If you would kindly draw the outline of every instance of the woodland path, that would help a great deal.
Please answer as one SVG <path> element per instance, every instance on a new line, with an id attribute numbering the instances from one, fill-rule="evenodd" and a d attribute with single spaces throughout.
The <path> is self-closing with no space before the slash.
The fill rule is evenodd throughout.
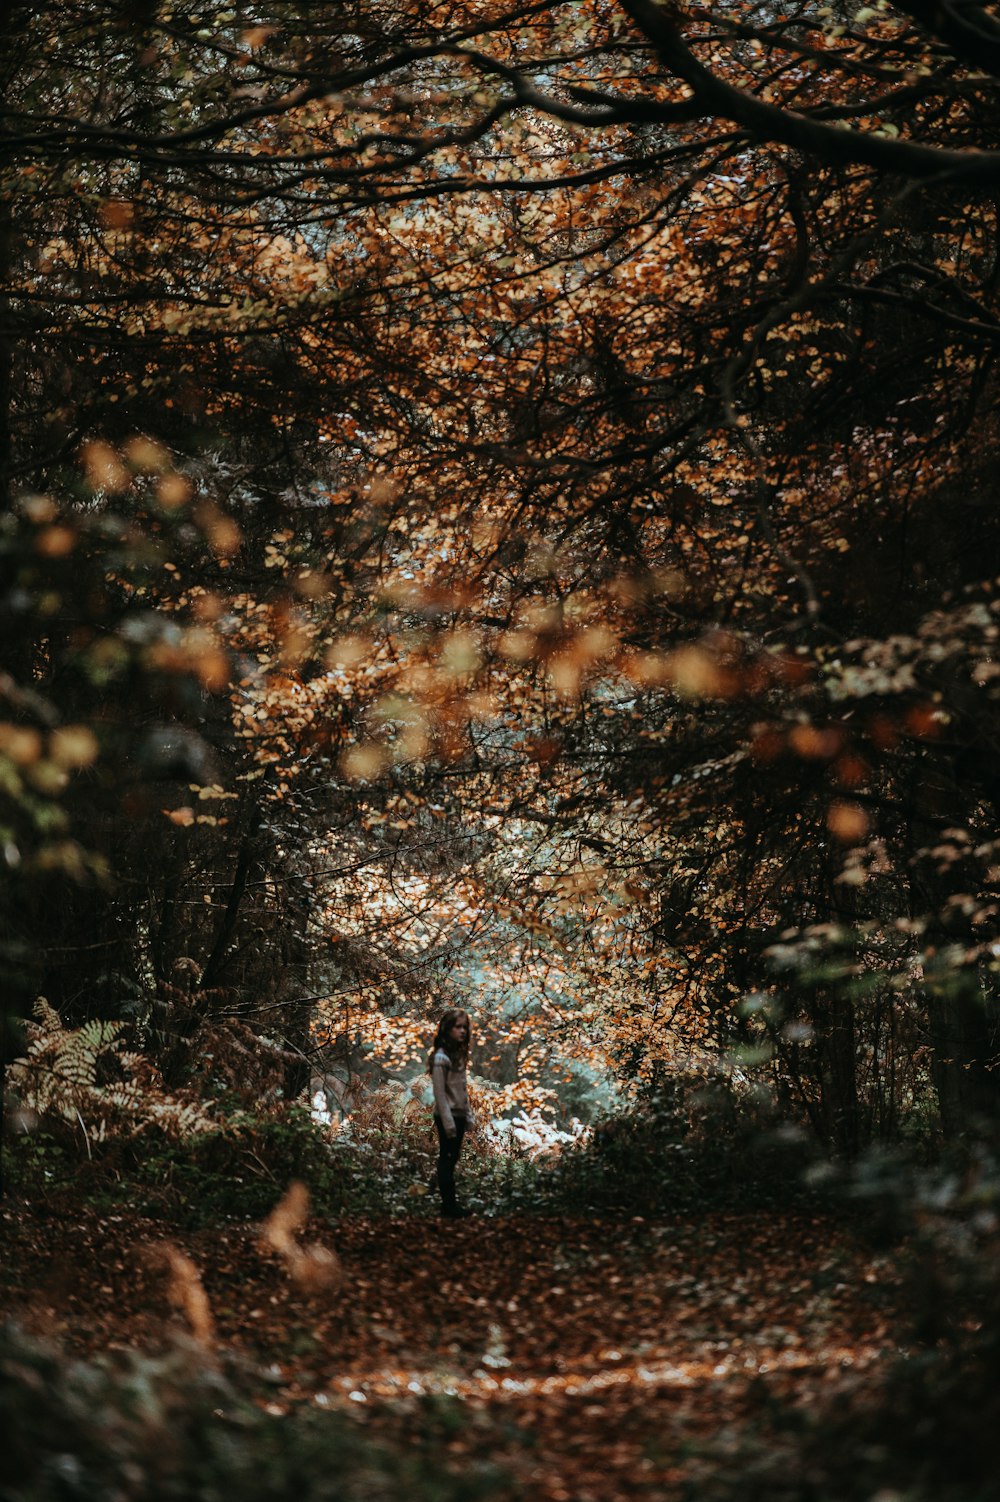
<path id="1" fill-rule="evenodd" d="M 178 1329 L 158 1246 L 168 1239 L 200 1269 L 220 1346 L 247 1355 L 260 1370 L 260 1402 L 275 1412 L 303 1402 L 343 1410 L 375 1434 L 438 1449 L 456 1470 L 487 1460 L 510 1473 L 506 1494 L 556 1502 L 688 1496 L 703 1465 L 718 1466 L 738 1438 L 752 1432 L 767 1446 L 775 1416 L 808 1409 L 838 1386 L 869 1382 L 895 1355 L 901 1292 L 891 1259 L 866 1248 L 830 1221 L 763 1214 L 710 1215 L 673 1221 L 511 1217 L 444 1224 L 428 1217 L 384 1222 L 351 1218 L 333 1226 L 310 1226 L 306 1237 L 334 1251 L 340 1264 L 337 1286 L 306 1293 L 291 1283 L 278 1256 L 259 1248 L 255 1226 L 234 1224 L 210 1231 L 178 1232 L 131 1214 L 67 1213 L 57 1205 L 32 1210 L 14 1205 L 4 1211 L 0 1311 L 60 1341 L 70 1352 L 91 1354 L 125 1345 L 156 1349 Z"/>

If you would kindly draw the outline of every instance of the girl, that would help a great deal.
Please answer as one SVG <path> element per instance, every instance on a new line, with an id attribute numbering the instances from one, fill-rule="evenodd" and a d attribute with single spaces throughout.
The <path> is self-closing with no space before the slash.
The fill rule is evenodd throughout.
<path id="1" fill-rule="evenodd" d="M 456 1203 L 455 1170 L 466 1130 L 471 1120 L 468 1102 L 466 1071 L 471 1033 L 469 1014 L 462 1009 L 449 1009 L 441 1016 L 429 1061 L 434 1097 L 434 1120 L 439 1140 L 438 1181 L 443 1217 L 462 1218 L 469 1213 Z"/>

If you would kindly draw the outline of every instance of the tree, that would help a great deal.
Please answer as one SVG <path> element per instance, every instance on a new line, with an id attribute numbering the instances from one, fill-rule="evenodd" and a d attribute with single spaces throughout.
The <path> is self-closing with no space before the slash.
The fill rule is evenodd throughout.
<path id="1" fill-rule="evenodd" d="M 6 605 L 17 653 L 8 746 L 43 720 L 100 733 L 94 772 L 115 802 L 121 765 L 184 772 L 182 797 L 139 796 L 140 838 L 126 853 L 109 816 L 62 856 L 86 875 L 85 850 L 115 848 L 136 902 L 73 899 L 64 953 L 105 913 L 120 954 L 139 932 L 139 849 L 174 841 L 149 936 L 119 968 L 145 996 L 185 956 L 241 1010 L 263 989 L 301 1051 L 312 1001 L 327 992 L 398 1014 L 423 964 L 396 943 L 411 922 L 391 885 L 404 872 L 436 932 L 453 933 L 469 910 L 517 950 L 539 998 L 553 974 L 585 1055 L 597 1031 L 627 1080 L 650 1080 L 684 1048 L 772 1047 L 779 1088 L 843 1152 L 888 1133 L 928 1074 L 905 1059 L 925 1043 L 950 1126 L 993 1104 L 994 962 L 989 952 L 995 730 L 988 583 L 997 544 L 991 486 L 997 163 L 990 12 L 932 13 L 925 7 L 682 8 L 593 2 L 585 6 L 461 7 L 443 32 L 433 9 L 359 6 L 349 15 L 278 3 L 261 12 L 78 4 L 57 37 L 21 23 L 7 103 L 4 170 L 18 208 L 7 236 L 11 472 L 34 490 L 8 535 L 17 576 Z M 273 985 L 244 962 L 256 918 L 259 938 L 295 934 Z M 35 943 L 45 883 L 22 902 L 21 943 Z M 208 922 L 178 915 L 217 884 L 226 896 Z M 980 854 L 961 862 L 933 854 L 956 828 Z M 60 765 L 41 740 L 14 769 Z M 443 998 L 441 969 L 418 992 L 428 1008 Z M 371 913 L 393 915 L 372 955 Z M 267 920 L 247 905 L 253 889 L 268 894 Z M 16 819 L 36 820 L 19 782 Z"/>

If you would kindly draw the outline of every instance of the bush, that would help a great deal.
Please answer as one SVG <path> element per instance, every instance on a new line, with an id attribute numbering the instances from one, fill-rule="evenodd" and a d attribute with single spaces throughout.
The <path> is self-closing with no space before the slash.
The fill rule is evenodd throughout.
<path id="1" fill-rule="evenodd" d="M 767 1104 L 750 1091 L 740 1095 L 726 1078 L 713 1079 L 703 1074 L 678 1072 L 623 1111 L 600 1119 L 580 1145 L 566 1148 L 553 1167 L 547 1187 L 548 1198 L 598 1211 L 628 1211 L 651 1214 L 712 1208 L 746 1208 L 797 1203 L 809 1196 L 804 1177 L 812 1156 L 804 1133 L 773 1120 Z"/>
<path id="2" fill-rule="evenodd" d="M 237 1111 L 224 1120 L 219 1130 L 175 1137 L 150 1128 L 133 1138 L 109 1137 L 92 1145 L 89 1156 L 84 1155 L 81 1136 L 74 1137 L 61 1123 L 42 1120 L 34 1131 L 10 1139 L 4 1157 L 9 1188 L 27 1198 L 42 1198 L 71 1186 L 97 1203 L 119 1204 L 190 1228 L 230 1219 L 260 1219 L 294 1178 L 308 1183 L 314 1204 L 321 1212 L 336 1213 L 344 1204 L 343 1187 L 326 1135 L 299 1106 L 283 1106 L 266 1115 Z"/>
<path id="3" fill-rule="evenodd" d="M 15 1329 L 6 1331 L 0 1370 L 0 1411 L 4 1415 L 5 1455 L 0 1488 L 0 1502 L 127 1502 L 216 1502 L 225 1496 L 255 1502 L 373 1502 L 380 1498 L 408 1497 L 417 1502 L 468 1502 L 491 1495 L 510 1495 L 495 1471 L 466 1461 L 460 1478 L 442 1469 L 438 1450 L 406 1454 L 374 1443 L 342 1415 L 303 1407 L 284 1417 L 264 1411 L 253 1403 L 251 1374 L 234 1367 L 227 1374 L 207 1363 L 198 1348 L 182 1345 L 156 1358 L 129 1351 L 109 1360 L 69 1363 L 55 1349 L 30 1340 Z"/>

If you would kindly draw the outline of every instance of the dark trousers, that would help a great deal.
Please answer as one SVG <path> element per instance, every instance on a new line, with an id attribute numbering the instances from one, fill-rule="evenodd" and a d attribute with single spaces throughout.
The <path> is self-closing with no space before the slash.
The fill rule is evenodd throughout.
<path id="1" fill-rule="evenodd" d="M 467 1125 L 466 1117 L 456 1113 L 454 1117 L 456 1131 L 454 1137 L 448 1138 L 440 1117 L 436 1113 L 434 1119 L 439 1141 L 439 1152 L 437 1174 L 443 1212 L 448 1213 L 456 1209 L 455 1169 L 459 1156 Z"/>

